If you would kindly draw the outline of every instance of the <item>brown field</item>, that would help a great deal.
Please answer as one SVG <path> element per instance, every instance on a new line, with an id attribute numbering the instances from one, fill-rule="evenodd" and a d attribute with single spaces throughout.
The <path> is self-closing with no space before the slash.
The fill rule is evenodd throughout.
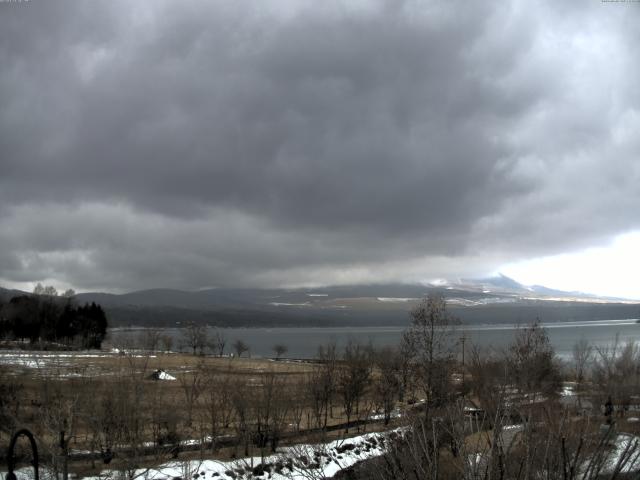
<path id="1" fill-rule="evenodd" d="M 136 465 L 153 464 L 176 455 L 226 459 L 268 453 L 272 445 L 267 439 L 262 445 L 256 439 L 256 432 L 264 430 L 268 439 L 277 434 L 279 444 L 326 441 L 345 435 L 345 428 L 331 429 L 346 422 L 339 396 L 334 392 L 327 416 L 327 429 L 318 430 L 308 394 L 309 382 L 319 365 L 305 361 L 199 356 L 176 353 L 155 353 L 133 352 L 123 355 L 113 352 L 52 352 L 0 351 L 0 377 L 3 385 L 15 387 L 11 415 L 16 428 L 25 426 L 36 434 L 45 459 L 60 454 L 59 434 L 64 430 L 71 470 L 93 475 L 104 466 L 100 456 L 108 449 L 118 450 L 138 446 Z M 368 389 L 360 401 L 358 415 L 351 415 L 351 421 L 368 418 L 375 410 L 375 401 Z M 379 420 L 352 427 L 350 434 L 386 428 Z M 180 453 L 159 447 L 161 442 L 202 442 L 202 446 L 183 445 Z M 151 375 L 160 369 L 176 380 L 154 380 Z M 9 438 L 6 432 L 0 434 L 0 445 L 8 444 Z M 210 443 L 211 437 L 227 438 L 215 446 Z M 111 466 L 122 466 L 117 454 Z M 87 452 L 97 452 L 96 458 L 87 456 Z M 155 444 L 158 448 L 144 448 Z"/>
<path id="2" fill-rule="evenodd" d="M 451 479 L 471 467 L 464 462 L 470 455 L 497 472 L 517 472 L 525 460 L 531 469 L 543 471 L 550 462 L 567 466 L 569 457 L 576 466 L 595 458 L 604 461 L 640 430 L 637 371 L 615 357 L 608 363 L 621 371 L 613 374 L 594 361 L 587 379 L 563 368 L 555 361 L 545 332 L 535 325 L 523 330 L 511 350 L 500 356 L 473 350 L 466 365 L 432 345 L 423 351 L 441 353 L 442 360 L 430 361 L 431 356 L 413 356 L 401 350 L 377 350 L 349 343 L 343 351 L 319 349 L 317 361 L 236 358 L 176 353 L 153 353 L 140 350 L 87 352 L 0 350 L 0 446 L 9 440 L 8 433 L 24 426 L 36 434 L 44 462 L 58 472 L 66 468 L 81 475 L 95 475 L 106 467 L 123 473 L 164 463 L 172 459 L 233 459 L 267 456 L 284 444 L 321 443 L 366 431 L 387 430 L 400 425 L 408 426 L 381 461 L 399 462 L 397 468 L 430 468 L 420 478 L 431 478 L 438 469 Z M 373 468 L 390 468 L 388 478 L 397 478 L 394 463 L 372 463 Z M 379 414 L 383 408 L 396 419 L 386 425 Z M 428 333 L 415 330 L 417 340 L 435 338 Z M 605 418 L 600 408 L 608 400 L 611 409 Z M 640 456 L 640 443 L 626 451 Z M 160 371 L 170 379 L 153 378 Z M 524 348 L 536 342 L 538 350 Z"/>

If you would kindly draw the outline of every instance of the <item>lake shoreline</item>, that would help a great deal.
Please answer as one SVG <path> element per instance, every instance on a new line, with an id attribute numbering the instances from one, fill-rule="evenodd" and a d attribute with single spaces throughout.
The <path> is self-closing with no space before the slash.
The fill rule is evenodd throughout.
<path id="1" fill-rule="evenodd" d="M 212 335 L 217 332 L 224 336 L 227 342 L 227 351 L 231 351 L 231 344 L 240 339 L 249 346 L 252 356 L 264 358 L 274 357 L 273 348 L 278 344 L 287 346 L 287 358 L 312 358 L 316 353 L 319 346 L 335 343 L 340 349 L 350 341 L 381 347 L 398 345 L 406 326 L 330 327 L 300 327 L 209 327 L 208 331 Z M 558 356 L 565 359 L 571 356 L 573 345 L 582 337 L 595 346 L 603 348 L 614 344 L 617 338 L 619 343 L 640 340 L 640 325 L 636 319 L 558 322 L 549 324 L 542 323 Z M 455 335 L 465 339 L 467 349 L 473 344 L 483 348 L 492 348 L 498 351 L 509 344 L 518 329 L 529 324 L 525 323 L 515 324 L 457 325 Z M 111 344 L 132 345 L 143 340 L 144 336 L 155 331 L 172 338 L 174 350 L 183 348 L 185 328 L 171 328 L 119 327 L 109 330 L 109 340 Z"/>

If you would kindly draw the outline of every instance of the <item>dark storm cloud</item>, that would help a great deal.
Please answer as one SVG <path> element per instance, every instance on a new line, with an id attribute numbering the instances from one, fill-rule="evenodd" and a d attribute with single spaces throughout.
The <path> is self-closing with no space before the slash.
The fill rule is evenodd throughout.
<path id="1" fill-rule="evenodd" d="M 478 272 L 493 267 L 491 262 L 587 245 L 639 226 L 635 126 L 639 126 L 632 48 L 637 9 L 615 10 L 601 3 L 572 9 L 552 4 L 532 7 L 515 2 L 490 8 L 476 5 L 393 2 L 258 5 L 251 2 L 33 2 L 0 5 L 0 167 L 1 278 L 14 283 L 51 279 L 81 288 L 132 288 L 158 285 L 194 288 L 205 285 L 328 283 L 339 281 L 418 278 Z"/>

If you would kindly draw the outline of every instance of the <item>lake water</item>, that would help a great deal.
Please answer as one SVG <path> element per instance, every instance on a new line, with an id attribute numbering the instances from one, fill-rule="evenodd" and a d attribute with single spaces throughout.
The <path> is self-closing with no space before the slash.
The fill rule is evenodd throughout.
<path id="1" fill-rule="evenodd" d="M 334 341 L 340 348 L 350 340 L 362 343 L 371 343 L 375 346 L 397 345 L 400 341 L 404 328 L 400 327 L 299 327 L 297 328 L 225 328 L 218 329 L 227 339 L 226 351 L 231 352 L 231 346 L 234 341 L 240 339 L 250 347 L 252 356 L 265 357 L 273 357 L 273 345 L 282 344 L 288 348 L 287 357 L 300 358 L 310 358 L 314 356 L 319 346 Z M 542 325 L 547 329 L 550 340 L 558 355 L 563 358 L 570 358 L 573 345 L 583 337 L 594 346 L 603 347 L 614 343 L 617 337 L 619 342 L 640 340 L 640 325 L 636 319 L 586 322 L 565 322 Z M 484 347 L 493 347 L 499 349 L 506 346 L 513 341 L 517 325 L 465 325 L 457 327 L 456 336 L 465 336 L 467 347 L 471 342 Z M 141 335 L 143 329 L 117 329 L 111 334 L 115 337 L 132 337 Z M 182 336 L 181 329 L 168 329 L 163 332 L 174 337 L 174 349 L 180 345 Z"/>

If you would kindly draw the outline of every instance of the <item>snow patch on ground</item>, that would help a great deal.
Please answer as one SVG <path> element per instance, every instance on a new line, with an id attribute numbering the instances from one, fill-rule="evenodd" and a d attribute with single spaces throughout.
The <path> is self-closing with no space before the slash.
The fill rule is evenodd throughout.
<path id="1" fill-rule="evenodd" d="M 390 297 L 377 297 L 377 300 L 381 302 L 403 303 L 414 301 L 416 301 L 419 299 L 415 298 L 410 298 Z"/>
<path id="2" fill-rule="evenodd" d="M 196 461 L 172 461 L 149 470 L 143 469 L 135 472 L 138 477 L 147 480 L 168 480 L 178 477 L 187 480 L 194 478 L 228 480 L 252 479 L 299 480 L 314 478 L 331 478 L 339 471 L 352 466 L 358 462 L 384 454 L 389 435 L 401 435 L 401 429 L 390 432 L 380 433 L 371 433 L 323 444 L 305 444 L 279 449 L 278 453 L 265 457 L 263 461 L 258 457 L 248 458 L 232 461 L 218 461 L 214 460 Z M 105 469 L 98 477 L 86 477 L 85 480 L 101 480 L 107 478 L 117 478 L 117 472 Z M 30 474 L 26 468 L 24 473 Z"/>
<path id="3" fill-rule="evenodd" d="M 53 367 L 69 366 L 71 360 L 80 359 L 88 359 L 111 358 L 119 354 L 113 351 L 107 353 L 103 352 L 55 353 L 33 352 L 29 353 L 10 351 L 4 351 L 0 353 L 0 364 L 5 365 L 10 365 L 36 369 L 41 369 L 55 366 Z M 131 355 L 134 357 L 145 357 L 156 358 L 156 355 L 138 355 Z"/>
<path id="4" fill-rule="evenodd" d="M 560 390 L 560 395 L 564 397 L 569 396 L 574 396 L 575 394 L 575 392 L 573 386 L 569 385 L 564 385 L 561 391 Z"/>
<path id="5" fill-rule="evenodd" d="M 404 429 L 400 428 L 388 432 L 363 434 L 359 436 L 333 441 L 326 444 L 304 444 L 281 448 L 277 453 L 266 457 L 261 461 L 260 457 L 247 458 L 231 461 L 206 460 L 202 461 L 185 460 L 181 461 L 172 461 L 151 469 L 139 469 L 134 472 L 132 478 L 148 480 L 171 480 L 177 478 L 185 480 L 199 479 L 234 480 L 254 479 L 273 480 L 301 480 L 330 478 L 340 471 L 350 467 L 361 461 L 383 455 L 390 438 L 403 434 Z M 120 478 L 119 472 L 112 470 L 103 470 L 97 477 L 84 477 L 84 480 L 100 480 Z M 15 471 L 18 480 L 29 480 L 33 478 L 33 471 L 29 466 Z M 40 478 L 50 478 L 50 472 L 40 470 Z M 6 472 L 0 472 L 0 478 L 6 478 Z M 192 444 L 189 440 L 183 444 Z"/>
<path id="6" fill-rule="evenodd" d="M 636 436 L 628 434 L 618 434 L 614 443 L 613 448 L 602 469 L 602 474 L 610 474 L 614 472 L 618 466 L 618 464 L 624 455 L 628 459 L 625 465 L 620 471 L 624 473 L 635 472 L 640 471 L 640 459 L 636 453 L 629 454 L 629 452 L 637 451 L 640 446 L 640 438 Z"/>
<path id="7" fill-rule="evenodd" d="M 515 424 L 511 425 L 506 425 L 502 426 L 502 430 L 507 431 L 513 430 L 518 431 L 522 431 L 524 427 L 522 424 Z"/>
<path id="8" fill-rule="evenodd" d="M 385 419 L 385 417 L 384 413 L 376 413 L 369 416 L 370 421 L 371 420 L 380 421 Z M 390 414 L 390 419 L 399 418 L 403 415 L 402 414 L 399 409 L 394 409 Z"/>
<path id="9" fill-rule="evenodd" d="M 278 307 L 283 306 L 310 306 L 310 302 L 299 303 L 295 303 L 277 302 L 270 302 L 269 305 Z"/>

